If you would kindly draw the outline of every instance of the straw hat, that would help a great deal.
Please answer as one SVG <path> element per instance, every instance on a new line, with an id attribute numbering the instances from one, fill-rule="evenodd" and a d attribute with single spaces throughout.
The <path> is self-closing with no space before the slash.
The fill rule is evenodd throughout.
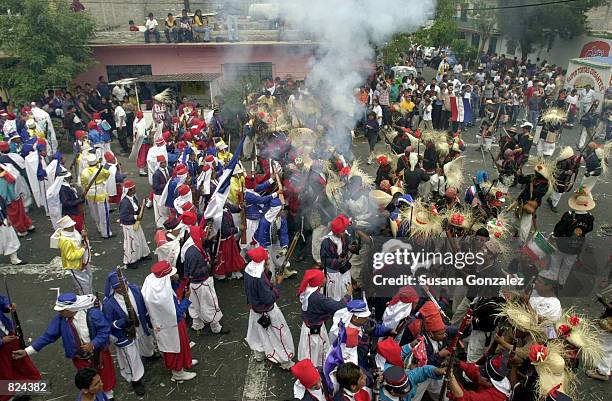
<path id="1" fill-rule="evenodd" d="M 593 209 L 596 205 L 596 204 L 592 197 L 590 193 L 588 193 L 581 185 L 577 192 L 568 199 L 568 204 L 570 208 L 576 211 L 588 211 Z"/>
<path id="2" fill-rule="evenodd" d="M 370 201 L 380 207 L 384 207 L 387 206 L 392 199 L 392 195 L 388 194 L 388 193 L 381 190 L 374 190 L 370 191 L 369 196 Z"/>
<path id="3" fill-rule="evenodd" d="M 414 210 L 412 211 L 409 209 L 401 212 L 402 218 L 411 221 L 411 236 L 415 236 L 423 238 L 438 237 L 443 231 L 442 220 L 436 209 L 434 204 L 430 205 L 418 199 L 413 205 Z"/>
<path id="4" fill-rule="evenodd" d="M 541 120 L 546 123 L 555 124 L 561 124 L 567 122 L 567 112 L 559 108 L 551 108 L 545 112 L 542 116 Z"/>
<path id="5" fill-rule="evenodd" d="M 565 160 L 573 156 L 574 154 L 573 148 L 570 146 L 565 146 L 559 154 L 556 160 L 559 161 Z"/>
<path id="6" fill-rule="evenodd" d="M 556 325 L 558 336 L 579 350 L 578 355 L 585 366 L 594 367 L 603 359 L 603 346 L 600 338 L 598 334 L 598 330 L 594 323 L 585 316 L 574 314 L 572 309 L 568 309 Z"/>
<path id="7" fill-rule="evenodd" d="M 528 307 L 523 303 L 515 300 L 511 300 L 501 305 L 500 310 L 497 316 L 505 318 L 511 326 L 523 332 L 529 333 L 535 338 L 541 337 L 542 332 L 541 325 L 539 324 L 537 315 L 533 309 Z"/>

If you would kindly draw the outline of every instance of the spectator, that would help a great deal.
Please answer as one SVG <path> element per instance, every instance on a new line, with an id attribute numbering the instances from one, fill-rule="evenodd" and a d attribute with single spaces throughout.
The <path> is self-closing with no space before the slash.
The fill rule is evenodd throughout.
<path id="1" fill-rule="evenodd" d="M 78 0 L 73 0 L 71 5 L 70 8 L 73 12 L 78 12 L 83 11 L 85 10 L 85 6 Z"/>
<path id="2" fill-rule="evenodd" d="M 179 42 L 191 42 L 193 39 L 193 35 L 191 21 L 187 14 L 187 10 L 183 8 L 181 15 L 180 21 L 179 36 Z"/>
<path id="3" fill-rule="evenodd" d="M 110 88 L 107 81 L 105 80 L 104 76 L 99 76 L 98 83 L 96 86 L 96 89 L 100 95 L 100 97 L 107 98 L 107 100 L 110 96 Z"/>
<path id="4" fill-rule="evenodd" d="M 165 26 L 164 31 L 166 39 L 168 43 L 178 42 L 178 26 L 177 22 L 172 13 L 168 13 L 167 17 L 165 21 Z"/>
<path id="5" fill-rule="evenodd" d="M 420 124 L 419 128 L 424 129 L 433 129 L 432 120 L 432 114 L 433 106 L 431 105 L 431 101 L 428 97 L 424 100 L 424 104 L 422 120 Z"/>
<path id="6" fill-rule="evenodd" d="M 84 126 L 81 120 L 77 114 L 77 110 L 74 104 L 71 104 L 67 109 L 63 121 L 63 126 L 71 141 L 74 141 L 76 131 L 84 129 Z"/>
<path id="7" fill-rule="evenodd" d="M 130 150 L 127 143 L 127 138 L 126 125 L 127 115 L 121 104 L 118 100 L 115 104 L 114 113 L 114 119 L 116 127 L 117 133 L 117 137 L 122 149 L 123 154 L 129 154 Z"/>
<path id="8" fill-rule="evenodd" d="M 113 89 L 112 90 L 112 94 L 118 102 L 122 102 L 124 97 L 127 95 L 126 91 L 123 85 L 115 85 Z"/>
<path id="9" fill-rule="evenodd" d="M 138 32 L 139 30 L 138 26 L 136 25 L 135 24 L 133 20 L 129 20 L 129 30 L 133 32 Z"/>
<path id="10" fill-rule="evenodd" d="M 210 42 L 210 28 L 208 25 L 208 19 L 205 17 L 203 17 L 200 9 L 196 9 L 193 21 L 193 31 L 197 34 L 196 38 L 199 39 L 201 35 L 198 34 L 203 34 L 202 38 L 203 42 Z"/>
<path id="11" fill-rule="evenodd" d="M 154 17 L 153 13 L 149 13 L 148 18 L 145 23 L 145 27 L 146 29 L 144 33 L 145 43 L 151 43 L 151 36 L 154 36 L 156 43 L 160 43 L 160 34 L 158 29 L 158 25 L 159 25 L 157 21 Z"/>

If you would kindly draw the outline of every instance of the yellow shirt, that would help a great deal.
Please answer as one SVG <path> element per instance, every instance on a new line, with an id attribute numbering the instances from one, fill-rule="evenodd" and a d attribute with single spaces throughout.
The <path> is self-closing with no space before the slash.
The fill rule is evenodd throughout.
<path id="1" fill-rule="evenodd" d="M 245 178 L 242 174 L 241 176 L 232 176 L 230 183 L 230 191 L 228 195 L 228 201 L 235 205 L 239 205 L 239 194 L 244 186 Z"/>
<path id="2" fill-rule="evenodd" d="M 77 246 L 74 241 L 64 236 L 60 235 L 58 242 L 58 246 L 60 250 L 61 256 L 62 266 L 66 269 L 82 269 L 82 259 L 85 252 L 85 248 L 81 246 Z"/>
<path id="3" fill-rule="evenodd" d="M 415 104 L 411 101 L 407 101 L 406 99 L 402 99 L 402 100 L 400 103 L 400 108 L 403 110 L 410 112 L 412 112 L 415 106 Z"/>
<path id="4" fill-rule="evenodd" d="M 110 173 L 107 169 L 103 168 L 98 175 L 95 180 L 94 184 L 92 185 L 87 193 L 87 200 L 93 200 L 96 202 L 104 202 L 108 198 L 108 194 L 106 190 L 106 182 L 110 176 Z M 81 172 L 81 183 L 84 189 L 89 184 L 98 170 L 98 165 L 94 166 L 89 166 Z"/>

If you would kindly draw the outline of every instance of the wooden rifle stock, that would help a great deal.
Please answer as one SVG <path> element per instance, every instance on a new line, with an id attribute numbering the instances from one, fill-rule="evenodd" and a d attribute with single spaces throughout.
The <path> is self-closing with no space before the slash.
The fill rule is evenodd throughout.
<path id="1" fill-rule="evenodd" d="M 13 323 L 13 327 L 15 334 L 18 338 L 19 344 L 20 349 L 25 349 L 26 345 L 23 332 L 17 311 L 12 309 L 12 302 L 9 291 L 8 284 L 5 277 L 5 287 L 6 293 L 9 303 L 9 307 L 11 307 L 11 311 L 10 311 L 12 323 Z"/>
<path id="2" fill-rule="evenodd" d="M 98 176 L 104 167 L 104 166 L 102 163 L 90 181 L 87 185 L 84 190 L 84 196 L 87 196 L 88 191 L 89 191 L 94 184 Z"/>
<path id="3" fill-rule="evenodd" d="M 245 184 L 241 183 L 240 206 L 241 207 L 240 214 L 241 221 L 240 240 L 240 244 L 246 245 L 247 241 L 246 224 L 247 226 L 246 215 L 246 207 L 245 194 L 244 185 Z"/>
<path id="4" fill-rule="evenodd" d="M 139 226 L 140 227 L 144 212 L 146 203 L 146 200 L 143 200 L 140 206 L 139 215 L 138 213 L 138 218 L 134 225 L 134 230 L 138 230 Z"/>
<path id="5" fill-rule="evenodd" d="M 122 269 L 118 267 L 117 270 L 117 274 L 119 281 L 119 285 L 122 290 L 123 294 L 122 295 L 126 306 L 127 314 L 132 323 L 127 329 L 126 327 L 127 336 L 130 340 L 134 340 L 136 337 L 136 329 L 139 325 L 139 320 L 136 312 L 129 296 L 129 288 L 126 284 Z"/>
<path id="6" fill-rule="evenodd" d="M 452 340 L 449 346 L 450 351 L 450 355 L 448 360 L 447 369 L 439 396 L 438 401 L 443 401 L 445 397 L 446 390 L 451 376 L 455 358 L 457 345 L 461 337 L 466 329 L 468 324 L 471 319 L 472 315 L 472 310 L 471 308 L 467 310 L 466 316 L 463 319 L 459 328 L 455 336 Z"/>

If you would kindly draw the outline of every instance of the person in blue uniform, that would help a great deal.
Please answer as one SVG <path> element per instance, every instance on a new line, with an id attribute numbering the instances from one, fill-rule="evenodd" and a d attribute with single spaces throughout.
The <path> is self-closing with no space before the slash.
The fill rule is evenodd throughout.
<path id="1" fill-rule="evenodd" d="M 150 259 L 150 250 L 140 222 L 141 216 L 139 215 L 143 206 L 136 197 L 136 192 L 135 183 L 131 180 L 126 180 L 124 183 L 122 198 L 119 204 L 119 219 L 123 230 L 124 238 L 124 247 L 123 263 L 129 268 L 136 268 L 135 264 L 142 259 Z"/>
<path id="2" fill-rule="evenodd" d="M 259 184 L 256 183 L 256 178 L 253 173 L 245 177 L 245 190 L 244 197 L 246 220 L 246 244 L 242 245 L 244 252 L 253 248 L 254 235 L 258 227 L 260 220 L 264 213 L 264 210 L 268 209 L 270 202 L 277 197 L 277 192 L 267 195 L 262 195 L 265 191 L 269 190 L 270 186 L 269 181 Z"/>
<path id="3" fill-rule="evenodd" d="M 142 380 L 144 373 L 144 368 L 141 357 L 151 358 L 154 354 L 154 344 L 149 316 L 139 287 L 126 281 L 121 285 L 116 271 L 112 271 L 108 276 L 105 287 L 105 296 L 102 308 L 104 314 L 111 326 L 111 333 L 114 345 L 117 349 L 117 360 L 122 377 L 131 384 L 136 394 L 140 396 L 146 392 Z M 133 311 L 133 315 L 128 314 L 126 299 L 128 297 Z M 123 291 L 126 287 L 128 292 Z"/>
<path id="4" fill-rule="evenodd" d="M 167 161 L 163 154 L 156 157 L 157 167 L 152 176 L 152 185 L 154 201 L 153 203 L 154 209 L 156 227 L 159 228 L 163 227 L 163 223 L 168 217 L 168 210 L 161 200 L 162 195 L 169 178 L 169 175 L 167 167 Z"/>
<path id="5" fill-rule="evenodd" d="M 112 357 L 108 349 L 110 332 L 110 326 L 100 309 L 94 306 L 95 299 L 94 295 L 77 295 L 73 293 L 63 293 L 58 296 L 54 309 L 57 313 L 51 321 L 43 334 L 32 342 L 26 349 L 13 351 L 13 358 L 21 359 L 39 352 L 45 347 L 55 342 L 61 337 L 65 356 L 71 360 L 77 370 L 87 367 L 95 368 L 103 381 L 103 390 L 109 400 L 113 400 L 113 391 L 116 381 Z"/>
<path id="6" fill-rule="evenodd" d="M 343 215 L 338 215 L 331 223 L 331 231 L 322 239 L 320 250 L 321 261 L 326 275 L 326 294 L 338 302 L 346 293 L 346 288 L 351 282 L 350 270 L 351 266 L 350 259 L 348 255 L 349 247 L 349 243 L 347 235 L 345 232 L 350 223 L 349 219 Z"/>

